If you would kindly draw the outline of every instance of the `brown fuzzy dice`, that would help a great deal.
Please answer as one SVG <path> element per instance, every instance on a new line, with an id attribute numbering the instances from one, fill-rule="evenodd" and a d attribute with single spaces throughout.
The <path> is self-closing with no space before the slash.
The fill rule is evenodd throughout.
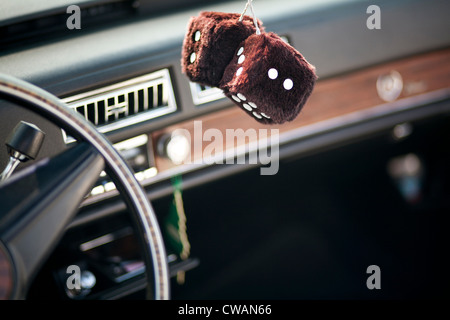
<path id="1" fill-rule="evenodd" d="M 291 121 L 297 116 L 313 89 L 316 78 L 314 67 L 307 62 L 300 53 L 273 33 L 266 33 L 259 35 L 253 34 L 240 44 L 231 63 L 226 67 L 220 86 L 225 94 L 259 122 L 270 124 L 275 123 L 280 124 L 286 121 Z"/>
<path id="2" fill-rule="evenodd" d="M 252 18 L 245 16 L 243 20 L 239 21 L 240 14 L 229 13 L 207 12 L 201 12 L 199 16 L 191 18 L 188 27 L 188 31 L 184 39 L 181 64 L 183 72 L 194 82 L 213 87 L 218 87 L 224 71 L 226 67 L 232 59 L 237 46 L 250 35 L 255 34 L 256 30 Z"/>
<path id="3" fill-rule="evenodd" d="M 242 22 L 238 21 L 239 15 L 210 12 L 202 12 L 199 16 L 190 20 L 188 33 L 183 44 L 182 63 L 182 69 L 192 81 L 222 89 L 226 96 L 257 121 L 266 124 L 281 124 L 287 121 L 292 121 L 298 115 L 312 92 L 316 79 L 315 68 L 305 60 L 299 52 L 274 33 L 265 33 L 257 34 L 252 19 L 246 16 Z"/>

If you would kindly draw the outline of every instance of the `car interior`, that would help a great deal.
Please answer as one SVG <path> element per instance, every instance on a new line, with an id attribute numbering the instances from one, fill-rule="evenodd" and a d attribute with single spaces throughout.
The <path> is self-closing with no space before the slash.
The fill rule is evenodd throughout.
<path id="1" fill-rule="evenodd" d="M 450 238 L 450 24 L 450 2 L 442 0 L 277 0 L 78 0 L 8 1 L 0 3 L 0 173 L 0 299 L 59 300 L 119 300 L 162 299 L 185 300 L 246 300 L 449 299 L 446 256 Z M 181 68 L 183 46 L 189 20 L 205 11 L 243 14 L 259 19 L 267 32 L 275 33 L 314 66 L 317 78 L 311 94 L 296 118 L 281 124 L 256 122 L 266 114 L 252 116 L 233 102 L 220 88 L 191 81 Z M 262 63 L 266 57 L 261 53 L 251 63 Z"/>

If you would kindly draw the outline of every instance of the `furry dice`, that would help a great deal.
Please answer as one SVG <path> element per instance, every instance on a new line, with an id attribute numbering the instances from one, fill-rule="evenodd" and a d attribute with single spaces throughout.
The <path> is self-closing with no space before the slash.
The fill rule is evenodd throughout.
<path id="1" fill-rule="evenodd" d="M 191 81 L 213 87 L 218 87 L 223 75 L 225 69 L 232 59 L 238 45 L 248 37 L 256 32 L 253 19 L 245 15 L 243 20 L 239 21 L 240 15 L 233 13 L 209 12 L 201 12 L 199 16 L 191 18 L 188 24 L 188 29 L 183 43 L 181 64 L 182 72 L 186 74 Z M 258 21 L 260 29 L 262 23 Z"/>
<path id="2" fill-rule="evenodd" d="M 305 60 L 299 52 L 274 33 L 264 33 L 259 35 L 253 34 L 240 43 L 225 71 L 219 86 L 229 98 L 259 122 L 267 124 L 279 124 L 292 120 L 298 115 L 313 89 L 316 79 L 315 68 Z"/>

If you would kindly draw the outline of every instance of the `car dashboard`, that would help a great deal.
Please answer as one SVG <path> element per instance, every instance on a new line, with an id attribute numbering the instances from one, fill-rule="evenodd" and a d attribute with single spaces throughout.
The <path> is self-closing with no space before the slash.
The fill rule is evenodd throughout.
<path id="1" fill-rule="evenodd" d="M 165 236 L 173 299 L 367 299 L 448 297 L 445 282 L 445 249 L 449 240 L 446 230 L 449 210 L 450 72 L 449 2 L 443 1 L 377 1 L 381 14 L 381 29 L 368 29 L 371 2 L 350 0 L 292 1 L 253 0 L 255 12 L 267 30 L 277 33 L 315 66 L 318 77 L 313 93 L 296 120 L 280 125 L 264 125 L 247 116 L 218 89 L 191 82 L 180 68 L 181 50 L 188 20 L 202 11 L 241 12 L 246 1 L 76 1 L 81 9 L 81 29 L 66 28 L 68 1 L 57 1 L 14 7 L 0 14 L 0 72 L 25 80 L 52 93 L 94 125 L 122 154 L 151 201 Z M 27 299 L 137 299 L 145 297 L 145 268 L 126 206 L 107 173 L 102 172 L 60 241 L 31 284 Z M 47 120 L 11 102 L 0 100 L 0 137 L 6 137 L 20 120 L 35 124 L 47 134 L 37 161 L 56 155 L 77 143 L 69 134 Z M 167 227 L 177 183 L 181 183 L 190 249 L 189 257 L 183 257 L 171 243 Z M 67 266 L 79 265 L 89 286 L 76 294 L 66 287 Z M 369 290 L 366 283 L 369 265 L 378 265 L 382 273 L 382 290 Z M 5 168 L 9 155 L 0 151 L 0 167 Z M 263 162 L 261 155 L 267 148 L 267 136 L 272 150 Z M 208 132 L 226 138 L 219 142 L 204 134 Z M 19 171 L 30 163 L 18 166 Z"/>

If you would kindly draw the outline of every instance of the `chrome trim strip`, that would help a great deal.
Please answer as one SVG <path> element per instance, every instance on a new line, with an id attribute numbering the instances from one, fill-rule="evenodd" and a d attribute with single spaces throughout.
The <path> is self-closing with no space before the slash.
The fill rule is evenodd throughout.
<path id="1" fill-rule="evenodd" d="M 415 109 L 419 107 L 450 98 L 450 88 L 445 88 L 423 94 L 379 105 L 363 110 L 354 112 L 315 123 L 280 134 L 280 145 L 302 138 L 323 132 L 333 130 L 342 127 L 373 119 L 379 118 L 404 111 Z"/>

